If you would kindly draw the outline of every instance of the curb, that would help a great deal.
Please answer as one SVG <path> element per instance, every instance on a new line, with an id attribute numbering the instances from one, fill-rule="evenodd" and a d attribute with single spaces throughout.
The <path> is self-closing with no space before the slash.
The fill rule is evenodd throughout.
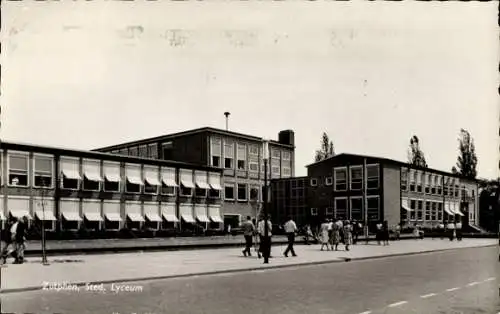
<path id="1" fill-rule="evenodd" d="M 84 282 L 80 281 L 66 284 L 73 286 L 82 287 L 88 284 L 93 285 L 119 283 L 126 283 L 144 281 L 149 281 L 170 279 L 183 278 L 199 276 L 208 276 L 212 275 L 249 272 L 261 270 L 280 269 L 292 268 L 299 266 L 309 266 L 330 264 L 337 263 L 352 262 L 378 259 L 396 257 L 443 252 L 464 249 L 479 248 L 492 247 L 496 247 L 496 244 L 495 244 L 481 246 L 457 248 L 450 248 L 403 253 L 398 253 L 374 256 L 361 257 L 357 258 L 341 257 L 334 259 L 310 262 L 302 262 L 284 265 L 274 265 L 226 270 L 222 270 L 172 275 L 156 276 L 142 277 L 96 281 Z M 15 293 L 42 290 L 44 286 L 31 286 L 27 287 L 10 289 L 4 289 L 0 290 L 1 294 Z"/>

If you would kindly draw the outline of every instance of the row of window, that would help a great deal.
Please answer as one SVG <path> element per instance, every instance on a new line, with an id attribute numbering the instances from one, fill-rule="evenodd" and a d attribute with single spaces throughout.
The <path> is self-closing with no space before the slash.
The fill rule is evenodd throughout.
<path id="1" fill-rule="evenodd" d="M 147 165 L 125 164 L 125 177 L 122 183 L 120 163 L 104 161 L 102 168 L 100 160 L 83 159 L 81 164 L 78 158 L 61 157 L 60 162 L 61 177 L 60 184 L 61 189 L 74 190 L 120 192 L 124 183 L 124 191 L 128 193 L 140 193 L 151 194 L 176 195 L 176 189 L 180 188 L 179 194 L 183 196 L 190 196 L 220 198 L 221 184 L 221 176 L 217 173 L 208 173 L 204 171 L 195 171 L 184 169 L 179 170 L 179 176 L 177 180 L 176 170 L 172 168 Z M 47 155 L 34 155 L 32 160 L 30 173 L 30 161 L 29 154 L 25 153 L 9 152 L 7 169 L 8 173 L 8 185 L 19 187 L 42 187 L 53 188 L 55 180 L 54 165 L 54 157 Z"/>
<path id="2" fill-rule="evenodd" d="M 264 187 L 253 186 L 243 183 L 224 183 L 224 200 L 237 201 L 255 201 L 262 200 L 263 191 Z"/>
<path id="3" fill-rule="evenodd" d="M 334 176 L 325 178 L 325 186 L 332 186 L 333 184 L 334 191 L 346 191 L 349 185 L 349 190 L 359 190 L 363 189 L 363 165 L 357 166 L 349 166 L 349 177 L 348 174 L 348 167 L 338 167 L 334 168 Z M 366 166 L 367 185 L 367 189 L 379 189 L 379 177 L 380 177 L 378 164 L 372 164 Z M 318 186 L 318 178 L 311 178 L 311 186 Z"/>
<path id="4" fill-rule="evenodd" d="M 401 184 L 401 190 L 406 191 L 414 192 L 423 193 L 431 195 L 440 195 L 456 197 L 464 196 L 468 197 L 468 192 L 463 185 L 461 189 L 459 185 L 445 185 L 444 187 L 440 186 L 432 186 L 426 185 L 425 187 L 420 184 L 410 183 L 408 186 L 406 182 L 402 181 Z M 474 198 L 475 196 L 475 191 L 471 189 L 471 197 Z"/>
<path id="5" fill-rule="evenodd" d="M 32 220 L 42 221 L 52 223 L 58 221 L 62 223 L 63 229 L 78 229 L 81 222 L 85 223 L 86 227 L 90 226 L 94 229 L 104 223 L 105 229 L 116 230 L 126 222 L 128 228 L 138 228 L 143 225 L 159 228 L 159 223 L 165 222 L 176 223 L 181 220 L 187 224 L 206 223 L 222 223 L 219 205 L 189 204 L 180 204 L 178 214 L 175 203 L 144 202 L 130 201 L 123 202 L 108 200 L 103 201 L 90 199 L 60 199 L 60 217 L 55 217 L 55 200 L 49 199 L 33 198 L 32 203 L 32 211 L 30 211 L 30 198 L 7 197 L 7 205 L 9 211 L 4 214 L 4 210 L 0 210 L 0 220 L 5 220 L 8 215 L 19 217 L 25 216 Z M 123 204 L 124 211 L 120 210 Z M 47 228 L 51 229 L 48 223 Z M 3 199 L 1 203 L 3 208 Z M 123 211 L 125 215 L 121 216 Z"/>
<path id="6" fill-rule="evenodd" d="M 152 144 L 136 146 L 121 148 L 123 149 L 115 150 L 111 151 L 110 153 L 114 154 L 118 154 L 128 156 L 134 156 L 143 158 L 147 158 L 158 159 L 159 157 L 158 151 L 158 147 L 157 143 L 152 143 Z"/>
<path id="7" fill-rule="evenodd" d="M 401 168 L 401 181 L 407 181 L 415 183 L 418 185 L 424 184 L 425 185 L 435 186 L 450 185 L 455 185 L 459 183 L 459 179 L 457 178 L 440 175 L 429 173 L 425 173 L 421 171 L 413 169 Z"/>
<path id="8" fill-rule="evenodd" d="M 264 172 L 264 162 L 262 158 L 262 152 L 257 144 L 249 144 L 251 145 L 236 143 L 233 141 L 228 140 L 217 137 L 212 137 L 210 140 L 211 151 L 210 149 L 211 166 L 226 169 L 235 169 L 243 171 L 249 170 L 251 172 L 259 172 L 259 163 L 260 165 L 260 172 Z M 291 176 L 291 152 L 274 148 L 270 148 L 271 160 L 268 171 L 274 175 Z"/>
<path id="9" fill-rule="evenodd" d="M 402 201 L 402 220 L 406 220 L 408 219 L 413 220 L 436 221 L 443 221 L 443 215 L 445 215 L 446 220 L 457 215 L 463 216 L 464 215 L 461 211 L 461 202 L 444 202 L 428 201 L 412 199 L 409 200 L 405 198 Z M 475 220 L 475 215 L 474 204 L 469 204 L 469 219 Z"/>
<path id="10" fill-rule="evenodd" d="M 334 207 L 327 207 L 325 211 L 325 215 L 334 217 L 340 219 L 365 220 L 365 207 L 367 208 L 367 212 L 368 219 L 372 221 L 380 219 L 380 201 L 379 196 L 367 196 L 367 204 L 368 205 L 364 206 L 362 197 L 336 197 L 334 200 Z M 318 208 L 311 208 L 311 215 L 314 216 L 318 215 Z"/>

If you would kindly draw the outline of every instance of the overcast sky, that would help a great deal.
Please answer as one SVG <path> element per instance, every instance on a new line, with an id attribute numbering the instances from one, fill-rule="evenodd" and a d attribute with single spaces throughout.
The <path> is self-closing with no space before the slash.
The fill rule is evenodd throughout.
<path id="1" fill-rule="evenodd" d="M 2 86 L 1 137 L 5 140 L 82 149 L 88 149 L 205 126 L 225 128 L 223 111 L 231 111 L 229 127 L 234 131 L 274 139 L 281 129 L 294 129 L 296 136 L 296 175 L 306 175 L 305 165 L 312 161 L 324 130 L 332 137 L 337 153 L 347 152 L 373 155 L 406 161 L 410 136 L 417 134 L 430 167 L 448 171 L 456 163 L 459 129 L 466 128 L 474 138 L 479 159 L 479 176 L 491 178 L 498 175 L 499 142 L 498 71 L 498 50 L 497 3 L 366 2 L 289 1 L 280 2 L 254 1 L 113 2 L 109 1 L 77 2 L 4 2 L 2 8 Z"/>

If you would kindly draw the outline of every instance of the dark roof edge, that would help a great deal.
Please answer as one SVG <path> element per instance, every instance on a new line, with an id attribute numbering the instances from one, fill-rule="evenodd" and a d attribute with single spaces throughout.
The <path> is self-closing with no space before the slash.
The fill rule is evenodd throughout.
<path id="1" fill-rule="evenodd" d="M 364 155 L 345 153 L 341 153 L 320 161 L 307 165 L 306 164 L 306 169 L 317 164 L 336 158 L 340 156 L 349 156 L 373 159 L 388 163 L 411 168 L 414 169 L 434 172 L 440 174 L 458 178 L 477 182 L 479 179 L 472 179 L 464 177 L 459 174 L 453 174 L 453 173 L 427 167 L 414 166 L 404 162 L 388 158 Z"/>
<path id="2" fill-rule="evenodd" d="M 100 152 L 80 150 L 37 145 L 17 142 L 18 143 L 2 141 L 0 144 L 0 149 L 13 150 L 45 154 L 57 154 L 72 157 L 94 158 L 109 161 L 120 161 L 134 163 L 139 163 L 151 165 L 160 165 L 176 167 L 181 167 L 191 169 L 204 170 L 222 173 L 222 169 L 190 163 L 168 160 L 163 160 L 121 155 Z"/>
<path id="3" fill-rule="evenodd" d="M 308 179 L 308 176 L 299 176 L 301 177 L 296 177 L 280 178 L 275 178 L 270 180 L 271 182 L 274 181 L 282 181 L 286 180 L 303 179 Z"/>

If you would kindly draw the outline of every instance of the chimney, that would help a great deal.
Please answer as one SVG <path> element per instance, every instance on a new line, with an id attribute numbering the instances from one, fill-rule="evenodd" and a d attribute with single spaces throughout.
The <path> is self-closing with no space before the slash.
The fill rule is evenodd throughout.
<path id="1" fill-rule="evenodd" d="M 228 121 L 230 113 L 231 112 L 227 112 L 227 110 L 224 114 L 226 119 L 226 131 L 228 131 Z"/>
<path id="2" fill-rule="evenodd" d="M 295 146 L 294 139 L 294 134 L 293 130 L 282 130 L 284 131 L 280 131 L 278 137 L 278 142 L 282 144 L 291 145 Z"/>

